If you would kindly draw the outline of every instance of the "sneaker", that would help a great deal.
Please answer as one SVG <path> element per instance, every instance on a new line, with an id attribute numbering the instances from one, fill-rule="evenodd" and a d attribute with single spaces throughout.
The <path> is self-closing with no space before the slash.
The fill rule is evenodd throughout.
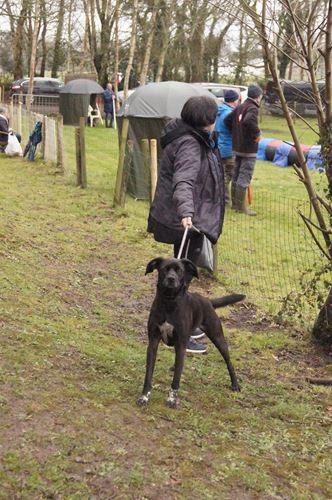
<path id="1" fill-rule="evenodd" d="M 205 334 L 205 332 L 200 328 L 196 328 L 193 332 L 191 336 L 192 339 L 198 339 L 202 338 Z"/>
<path id="2" fill-rule="evenodd" d="M 205 353 L 207 350 L 207 346 L 203 344 L 201 344 L 197 342 L 191 337 L 190 337 L 187 345 L 186 352 L 189 353 L 197 353 L 197 354 L 201 353 Z"/>

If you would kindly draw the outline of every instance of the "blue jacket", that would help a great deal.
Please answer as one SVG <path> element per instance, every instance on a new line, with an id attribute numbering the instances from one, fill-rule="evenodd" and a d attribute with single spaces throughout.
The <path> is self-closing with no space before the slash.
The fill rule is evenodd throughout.
<path id="1" fill-rule="evenodd" d="M 215 132 L 217 136 L 217 143 L 220 154 L 222 158 L 227 158 L 232 157 L 232 133 L 229 127 L 224 123 L 224 119 L 235 109 L 224 102 L 219 106 L 215 126 Z"/>
<path id="2" fill-rule="evenodd" d="M 107 89 L 103 92 L 104 110 L 104 112 L 107 113 L 112 113 L 113 115 L 113 99 L 115 95 L 115 93 L 114 92 Z"/>

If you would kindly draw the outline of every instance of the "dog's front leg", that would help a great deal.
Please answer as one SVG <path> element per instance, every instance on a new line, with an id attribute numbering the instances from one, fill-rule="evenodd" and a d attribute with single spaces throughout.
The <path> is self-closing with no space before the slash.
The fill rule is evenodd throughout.
<path id="1" fill-rule="evenodd" d="M 179 386 L 184 364 L 184 360 L 186 349 L 186 344 L 180 343 L 176 343 L 175 348 L 175 363 L 173 379 L 169 393 L 169 395 L 166 401 L 166 405 L 172 408 L 176 408 L 177 404 Z"/>
<path id="2" fill-rule="evenodd" d="M 146 362 L 146 372 L 144 384 L 142 394 L 137 401 L 137 406 L 144 406 L 148 404 L 150 397 L 151 390 L 152 386 L 152 379 L 156 358 L 158 347 L 160 341 L 160 337 L 152 336 L 149 340 L 147 351 Z"/>

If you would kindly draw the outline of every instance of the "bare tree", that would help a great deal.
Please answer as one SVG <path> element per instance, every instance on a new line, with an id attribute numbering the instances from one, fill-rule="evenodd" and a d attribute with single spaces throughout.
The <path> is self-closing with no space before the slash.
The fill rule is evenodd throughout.
<path id="1" fill-rule="evenodd" d="M 111 0 L 83 0 L 89 38 L 89 42 L 91 54 L 100 85 L 105 85 L 109 79 L 109 70 L 111 51 L 111 45 L 112 33 L 114 22 L 114 9 Z M 98 30 L 96 27 L 96 20 L 98 20 L 100 27 Z"/>
<path id="2" fill-rule="evenodd" d="M 153 42 L 155 35 L 157 24 L 157 18 L 159 6 L 159 0 L 153 0 L 153 3 L 151 15 L 148 20 L 149 28 L 147 31 L 148 35 L 146 40 L 145 47 L 144 56 L 140 76 L 140 85 L 144 85 L 146 82 L 149 69 L 149 65 L 150 61 Z"/>
<path id="3" fill-rule="evenodd" d="M 133 3 L 132 13 L 131 30 L 130 47 L 128 61 L 126 68 L 124 80 L 124 88 L 123 86 L 124 94 L 124 99 L 126 99 L 128 95 L 129 84 L 130 74 L 132 70 L 134 56 L 136 47 L 137 37 L 137 26 L 138 4 L 138 0 L 134 0 Z"/>
<path id="4" fill-rule="evenodd" d="M 292 48 L 294 55 L 292 61 L 307 74 L 312 86 L 312 95 L 316 106 L 318 129 L 328 186 L 328 194 L 326 199 L 319 195 L 312 180 L 294 123 L 292 116 L 283 93 L 277 66 L 277 53 L 283 50 L 284 45 L 276 46 L 276 28 L 273 19 L 269 25 L 266 18 L 263 23 L 261 14 L 250 6 L 245 0 L 241 0 L 242 7 L 253 20 L 256 28 L 260 35 L 264 51 L 275 86 L 277 90 L 285 117 L 292 136 L 299 160 L 300 167 L 293 166 L 300 180 L 306 188 L 314 214 L 310 219 L 300 212 L 300 214 L 315 242 L 327 260 L 329 268 L 332 269 L 332 230 L 331 226 L 332 216 L 332 70 L 332 0 L 317 0 L 312 3 L 301 4 L 296 10 L 290 0 L 281 1 L 282 8 L 286 9 L 292 24 L 294 36 L 296 43 Z M 332 288 L 330 288 L 326 301 L 320 312 L 313 328 L 313 334 L 319 341 L 332 343 Z M 319 57 L 323 58 L 325 66 L 325 103 L 319 90 L 316 74 L 317 61 Z M 267 8 L 267 0 L 263 0 L 263 7 Z"/>
<path id="5" fill-rule="evenodd" d="M 59 0 L 59 7 L 58 14 L 57 25 L 54 44 L 53 59 L 51 76 L 55 78 L 59 75 L 58 74 L 59 67 L 62 62 L 63 57 L 62 42 L 62 34 L 64 25 L 65 7 L 65 0 Z"/>

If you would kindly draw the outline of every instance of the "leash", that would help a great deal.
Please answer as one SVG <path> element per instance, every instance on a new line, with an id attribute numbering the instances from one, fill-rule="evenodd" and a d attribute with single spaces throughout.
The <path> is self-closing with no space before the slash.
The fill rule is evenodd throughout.
<path id="1" fill-rule="evenodd" d="M 179 259 L 181 259 L 181 257 L 185 243 L 189 229 L 189 227 L 187 226 L 184 231 L 184 233 L 181 242 L 180 248 L 178 254 L 176 258 Z M 185 258 L 187 258 L 189 247 L 190 241 L 188 240 L 187 246 L 185 254 Z M 192 228 L 199 233 L 200 233 L 200 230 L 198 229 L 193 225 L 192 224 Z"/>

